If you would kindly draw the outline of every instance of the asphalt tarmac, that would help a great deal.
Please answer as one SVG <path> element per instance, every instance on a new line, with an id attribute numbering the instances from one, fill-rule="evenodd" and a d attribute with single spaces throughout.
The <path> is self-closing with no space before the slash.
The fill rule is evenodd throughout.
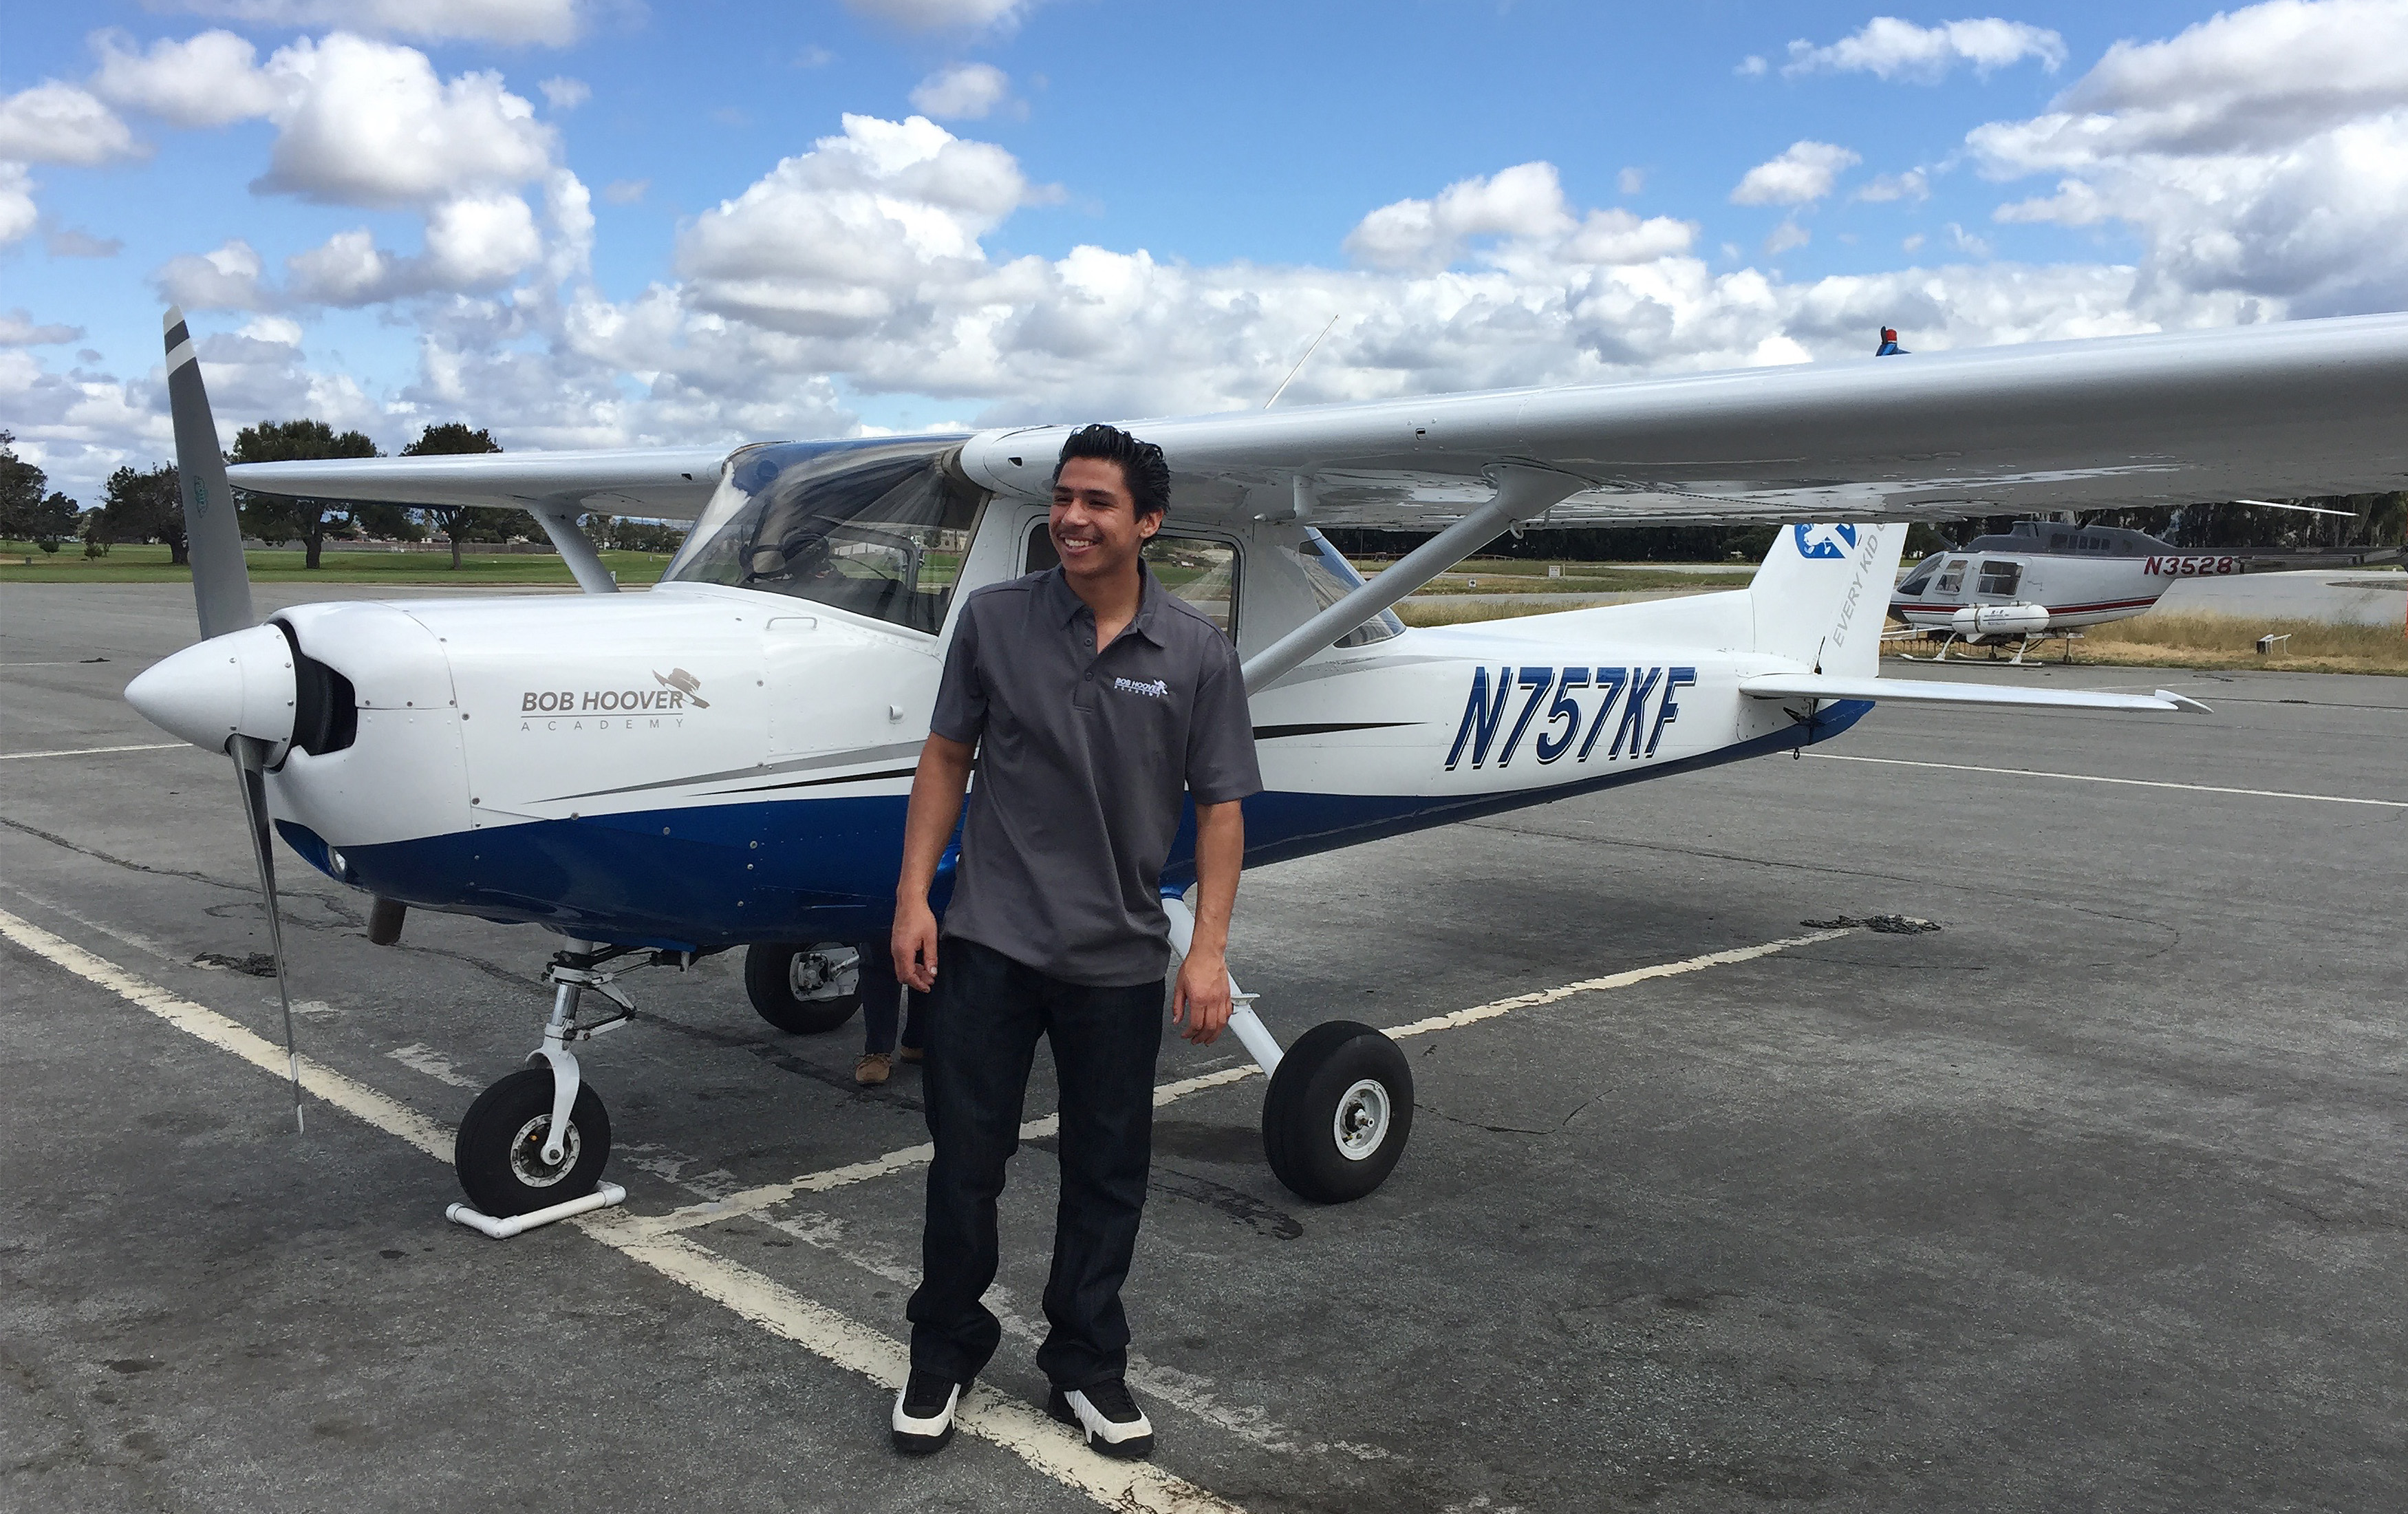
<path id="1" fill-rule="evenodd" d="M 118 698 L 129 677 L 193 634 L 179 588 L 0 589 L 0 1509 L 1083 1509 L 1099 1505 L 1246 1510 L 2397 1509 L 2408 1506 L 2407 996 L 2398 901 L 2408 887 L 2408 679 L 1950 667 L 1948 677 L 2183 691 L 2215 709 L 2188 718 L 1884 710 L 1829 745 L 1254 871 L 1241 893 L 1232 967 L 1283 1038 L 1332 1017 L 1390 1026 L 1665 963 L 1688 971 L 1561 995 L 1411 1040 L 1417 1124 L 1395 1177 L 1370 1199 L 1325 1209 L 1287 1195 L 1261 1161 L 1256 1077 L 1202 1089 L 1162 1109 L 1154 1193 L 1128 1300 L 1159 1447 L 1149 1480 L 1128 1486 L 1031 1412 L 1055 1169 L 1042 1138 L 1013 1162 L 997 1302 L 1009 1327 L 971 1436 L 916 1463 L 885 1447 L 886 1390 L 916 1257 L 920 1170 L 889 1156 L 924 1141 L 912 1069 L 874 1093 L 850 1084 L 858 1031 L 783 1036 L 751 1013 L 734 956 L 626 978 L 643 1017 L 583 1058 L 610 1111 L 625 1209 L 496 1243 L 443 1220 L 454 1179 L 425 1149 L 533 1045 L 545 1006 L 538 932 L 414 913 L 396 949 L 365 941 L 366 901 L 281 857 L 301 1048 L 367 1119 L 317 1098 L 297 1137 L 282 1078 L 222 1046 L 280 1037 L 271 983 L 194 963 L 265 945 L 229 765 L 161 737 Z M 1822 938 L 1801 923 L 1896 913 L 1932 918 L 1941 931 Z M 1171 1040 L 1165 1083 L 1238 1065 Z M 1054 1107 L 1042 1058 L 1028 1117 Z M 683 1230 L 636 1229 L 687 1207 Z"/>

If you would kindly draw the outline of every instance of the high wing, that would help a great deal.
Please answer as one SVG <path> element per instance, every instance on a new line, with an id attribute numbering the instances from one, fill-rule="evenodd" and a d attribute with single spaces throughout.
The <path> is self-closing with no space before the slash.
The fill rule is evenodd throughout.
<path id="1" fill-rule="evenodd" d="M 730 449 L 714 447 L 695 449 L 625 449 L 318 460 L 240 465 L 228 469 L 228 480 L 239 488 L 268 494 L 421 506 L 466 506 L 532 509 L 544 505 L 644 517 L 685 519 L 696 516 L 719 482 Z"/>
<path id="2" fill-rule="evenodd" d="M 1495 497 L 1500 466 L 1556 475 L 1562 488 L 1530 490 L 1544 522 L 1558 525 L 1771 520 L 1909 520 L 2222 500 L 2246 495 L 2376 493 L 2408 482 L 2408 315 L 2397 313 L 1655 378 L 1605 385 L 1541 388 L 1125 423 L 1168 453 L 1180 514 L 1300 519 L 1326 525 L 1435 529 Z M 692 518 L 708 499 L 729 454 L 717 449 L 543 453 L 245 465 L 229 470 L 234 484 L 261 492 L 427 505 L 477 504 Z M 1067 425 L 984 431 L 966 439 L 960 463 L 971 479 L 1001 491 L 1042 498 Z"/>
<path id="3" fill-rule="evenodd" d="M 2247 494 L 2339 494 L 2398 489 L 2408 477 L 2408 315 L 2389 314 L 1647 379 L 1611 385 L 1538 389 L 1147 422 L 1130 427 L 1167 450 L 1180 512 L 1224 512 L 1344 526 L 1434 528 L 1493 496 L 1497 464 L 1524 464 L 1570 475 L 1580 485 L 1543 516 L 1548 525 L 1746 520 L 1907 520 L 2222 500 Z M 1065 427 L 981 434 L 964 451 L 965 470 L 995 486 L 1042 495 Z"/>

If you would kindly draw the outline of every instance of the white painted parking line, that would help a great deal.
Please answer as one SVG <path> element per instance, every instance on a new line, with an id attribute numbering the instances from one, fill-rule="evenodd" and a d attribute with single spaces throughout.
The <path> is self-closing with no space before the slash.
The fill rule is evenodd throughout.
<path id="1" fill-rule="evenodd" d="M 1612 990 L 1641 983 L 1743 961 L 1853 934 L 1850 929 L 1826 930 L 1632 970 L 1519 995 L 1384 1030 L 1394 1039 L 1456 1028 L 1584 993 Z M 823 1192 L 923 1166 L 933 1159 L 933 1146 L 924 1144 L 893 1151 L 870 1160 L 749 1190 L 712 1202 L 681 1207 L 660 1217 L 626 1217 L 661 1233 L 672 1233 L 768 1209 L 805 1193 Z M 1259 1075 L 1260 1069 L 1250 1062 L 1156 1087 L 1154 1102 L 1158 1109 L 1188 1095 Z M 1058 1117 L 1049 1116 L 1021 1127 L 1022 1141 L 1054 1134 Z"/>
<path id="2" fill-rule="evenodd" d="M 618 1212 L 602 1212 L 571 1221 L 586 1233 L 761 1327 L 888 1390 L 899 1390 L 909 1373 L 909 1358 L 904 1345 L 680 1235 L 664 1233 Z M 1244 1514 L 1237 1506 L 1150 1464 L 1118 1462 L 1089 1450 L 1077 1436 L 1031 1406 L 980 1387 L 965 1397 L 958 1419 L 963 1430 L 1010 1450 L 1030 1465 L 1111 1509 L 1166 1514 Z M 288 1066 L 282 1050 L 229 1017 L 147 982 L 13 915 L 0 911 L 0 935 L 157 1016 L 167 1023 L 283 1079 Z M 305 1058 L 300 1062 L 301 1084 L 308 1093 L 449 1163 L 454 1132 L 379 1091 Z"/>
<path id="3" fill-rule="evenodd" d="M 97 747 L 93 748 L 26 752 L 0 754 L 0 761 L 27 759 L 44 757 L 57 757 L 165 750 L 190 744 L 183 743 L 170 743 Z"/>
<path id="4" fill-rule="evenodd" d="M 1818 930 L 1809 934 L 1628 971 L 1527 993 L 1387 1029 L 1390 1038 L 1404 1038 L 1459 1027 L 1589 992 L 1607 991 L 1641 983 L 1751 960 L 1793 948 L 1813 944 L 1853 934 L 1853 928 Z"/>
<path id="5" fill-rule="evenodd" d="M 2306 800 L 2408 810 L 2408 800 L 2400 800 L 2235 787 L 2110 776 L 1810 752 L 1803 754 L 1809 758 L 2028 778 L 2037 778 L 2181 790 L 2223 795 Z"/>

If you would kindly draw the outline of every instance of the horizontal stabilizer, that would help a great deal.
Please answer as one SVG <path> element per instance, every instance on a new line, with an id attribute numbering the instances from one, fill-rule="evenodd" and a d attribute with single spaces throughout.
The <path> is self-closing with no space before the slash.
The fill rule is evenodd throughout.
<path id="1" fill-rule="evenodd" d="M 2213 713 L 2203 703 L 2161 688 L 2151 695 L 2076 690 L 2057 690 L 1881 677 L 1848 677 L 1803 673 L 1760 675 L 1741 680 L 1740 692 L 1751 698 L 1887 700 L 1969 705 L 2134 711 L 2188 711 Z"/>

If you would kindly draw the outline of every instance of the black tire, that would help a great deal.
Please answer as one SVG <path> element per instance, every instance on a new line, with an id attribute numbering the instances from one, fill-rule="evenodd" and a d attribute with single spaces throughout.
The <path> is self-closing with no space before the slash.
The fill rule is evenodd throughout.
<path id="1" fill-rule="evenodd" d="M 1411 1064 L 1393 1042 L 1377 1030 L 1355 1022 L 1337 1021 L 1315 1026 L 1287 1049 L 1270 1081 L 1263 1111 L 1264 1150 L 1274 1175 L 1298 1197 L 1324 1204 L 1350 1202 L 1376 1190 L 1394 1169 L 1409 1138 L 1414 1108 Z M 1362 1133 L 1354 1143 L 1341 1142 L 1338 1127 L 1342 1106 L 1351 1124 Z"/>
<path id="2" fill-rule="evenodd" d="M 482 1091 L 461 1121 L 455 1140 L 455 1169 L 471 1206 L 495 1218 L 519 1215 L 594 1192 L 609 1154 L 611 1135 L 608 1114 L 592 1086 L 581 1082 L 570 1113 L 570 1132 L 566 1159 L 558 1169 L 545 1169 L 539 1153 L 549 1132 L 554 1084 L 549 1064 L 515 1072 Z"/>
<path id="3" fill-rule="evenodd" d="M 744 971 L 748 996 L 756 1012 L 772 1026 L 794 1034 L 821 1034 L 837 1030 L 851 1020 L 859 1008 L 858 975 L 853 991 L 806 998 L 796 994 L 794 978 L 796 960 L 809 953 L 846 949 L 837 944 L 757 944 L 747 947 Z"/>

